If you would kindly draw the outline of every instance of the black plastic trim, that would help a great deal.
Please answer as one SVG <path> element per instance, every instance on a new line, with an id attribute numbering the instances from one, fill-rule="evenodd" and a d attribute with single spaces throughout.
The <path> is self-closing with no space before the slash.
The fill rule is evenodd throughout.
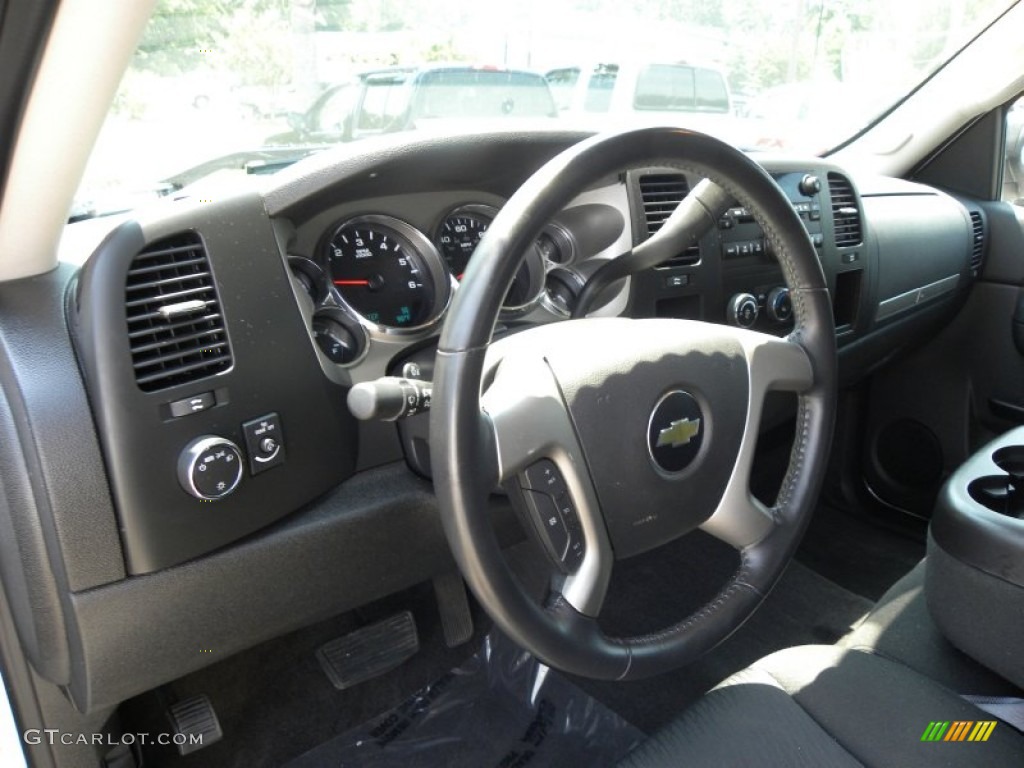
<path id="1" fill-rule="evenodd" d="M 26 655 L 41 674 L 59 684 L 67 681 L 69 673 L 65 596 L 68 591 L 84 589 L 122 579 L 126 572 L 95 429 L 67 331 L 64 312 L 65 291 L 74 274 L 74 268 L 64 265 L 47 274 L 0 284 L 0 304 L 5 308 L 0 324 L 0 384 L 3 406 L 0 410 L 0 435 L 6 448 L 0 455 L 0 525 L 8 532 L 1 536 L 3 579 Z"/>
<path id="2" fill-rule="evenodd" d="M 264 641 L 401 590 L 454 568 L 444 537 L 431 485 L 410 473 L 403 462 L 358 474 L 307 509 L 219 553 L 179 566 L 75 595 L 70 599 L 79 625 L 81 665 L 76 667 L 70 693 L 78 707 L 86 711 L 113 704 Z M 493 498 L 486 524 L 494 524 L 497 537 L 507 545 L 522 540 L 522 531 L 506 499 Z"/>
<path id="3" fill-rule="evenodd" d="M 358 430 L 344 400 L 346 389 L 326 379 L 296 303 L 287 268 L 259 196 L 247 194 L 206 207 L 186 207 L 182 213 L 143 223 L 127 222 L 113 231 L 83 267 L 77 293 L 76 340 L 106 459 L 129 572 L 138 575 L 174 565 L 218 548 L 287 515 L 353 474 Z M 147 244 L 184 231 L 198 232 L 205 244 L 235 362 L 229 370 L 203 379 L 154 392 L 140 392 L 133 375 L 124 304 L 125 276 L 134 258 Z M 286 439 L 287 462 L 265 473 L 245 477 L 234 493 L 212 502 L 194 498 L 180 486 L 176 471 L 179 455 L 195 438 L 212 435 L 243 445 L 242 423 L 270 412 L 278 412 Z M 217 405 L 197 413 L 173 418 L 168 403 L 212 392 Z"/>

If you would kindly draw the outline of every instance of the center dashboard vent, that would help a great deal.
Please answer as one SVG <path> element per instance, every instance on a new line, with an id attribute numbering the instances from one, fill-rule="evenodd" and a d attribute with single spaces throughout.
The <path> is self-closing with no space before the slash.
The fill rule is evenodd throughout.
<path id="1" fill-rule="evenodd" d="M 857 201 L 856 195 L 850 182 L 846 177 L 836 173 L 828 173 L 828 182 L 835 236 L 835 247 L 843 247 L 857 245 L 862 242 L 861 216 Z"/>
<path id="2" fill-rule="evenodd" d="M 985 246 L 985 239 L 984 222 L 982 215 L 979 211 L 973 210 L 969 212 L 972 226 L 972 239 L 971 270 L 976 276 L 980 271 L 983 261 Z"/>
<path id="3" fill-rule="evenodd" d="M 195 381 L 226 370 L 233 364 L 220 305 L 205 248 L 197 233 L 183 233 L 153 243 L 140 252 L 132 261 L 126 277 L 126 317 L 131 356 L 136 381 L 141 391 L 152 392 Z"/>
<path id="4" fill-rule="evenodd" d="M 655 234 L 690 191 L 690 187 L 684 174 L 677 172 L 663 172 L 661 173 L 646 173 L 639 176 L 638 180 L 643 208 L 647 237 Z M 695 244 L 680 254 L 662 263 L 660 267 L 671 267 L 696 264 L 700 259 L 700 247 Z"/>

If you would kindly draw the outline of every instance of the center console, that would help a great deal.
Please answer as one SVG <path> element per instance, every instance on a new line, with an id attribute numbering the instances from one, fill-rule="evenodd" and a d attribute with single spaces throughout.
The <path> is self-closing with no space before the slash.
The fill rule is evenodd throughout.
<path id="1" fill-rule="evenodd" d="M 960 467 L 946 483 L 938 499 L 929 534 L 926 579 L 926 589 L 929 611 L 947 638 L 957 647 L 1016 685 L 1024 688 L 1024 636 L 1020 635 L 1024 613 L 1024 427 L 1006 433 L 985 446 Z"/>

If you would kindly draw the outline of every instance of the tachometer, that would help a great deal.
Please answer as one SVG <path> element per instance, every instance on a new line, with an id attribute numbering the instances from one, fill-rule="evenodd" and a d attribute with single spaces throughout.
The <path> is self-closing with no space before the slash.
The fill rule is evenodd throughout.
<path id="1" fill-rule="evenodd" d="M 369 322 L 386 329 L 413 329 L 423 327 L 437 320 L 446 307 L 450 296 L 450 283 L 438 254 L 427 238 L 410 225 L 387 216 L 368 215 L 347 221 L 336 228 L 326 243 L 327 258 L 332 283 L 346 304 Z"/>

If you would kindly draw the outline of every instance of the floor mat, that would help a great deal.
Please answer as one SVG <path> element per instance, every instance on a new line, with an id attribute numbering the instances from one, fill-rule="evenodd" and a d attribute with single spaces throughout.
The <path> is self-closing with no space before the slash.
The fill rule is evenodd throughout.
<path id="1" fill-rule="evenodd" d="M 163 689 L 170 700 L 180 700 L 204 693 L 210 697 L 225 735 L 223 740 L 182 758 L 174 746 L 151 743 L 143 750 L 145 768 L 276 768 L 396 705 L 469 658 L 481 645 L 491 623 L 474 607 L 477 633 L 469 644 L 452 649 L 446 648 L 432 584 L 428 582 L 345 614 L 273 640 L 175 681 Z M 420 650 L 411 660 L 367 683 L 340 691 L 331 684 L 315 654 L 328 641 L 411 608 L 419 632 Z M 120 713 L 127 732 L 163 732 L 167 729 L 166 701 L 151 691 L 122 706 Z"/>
<path id="2" fill-rule="evenodd" d="M 864 514 L 854 514 L 826 504 L 819 507 L 812 518 L 807 532 L 796 555 L 797 560 L 827 578 L 853 592 L 873 600 L 880 598 L 888 588 L 912 569 L 926 555 L 923 533 L 914 534 L 894 526 L 886 527 L 881 519 L 873 519 Z"/>
<path id="3" fill-rule="evenodd" d="M 393 709 L 291 761 L 285 768 L 320 768 L 324 766 L 358 766 L 362 768 L 423 768 L 438 766 L 476 768 L 542 768 L 575 764 L 591 766 L 613 765 L 644 738 L 641 732 L 603 705 L 517 647 L 497 631 L 491 631 L 478 654 Z"/>

